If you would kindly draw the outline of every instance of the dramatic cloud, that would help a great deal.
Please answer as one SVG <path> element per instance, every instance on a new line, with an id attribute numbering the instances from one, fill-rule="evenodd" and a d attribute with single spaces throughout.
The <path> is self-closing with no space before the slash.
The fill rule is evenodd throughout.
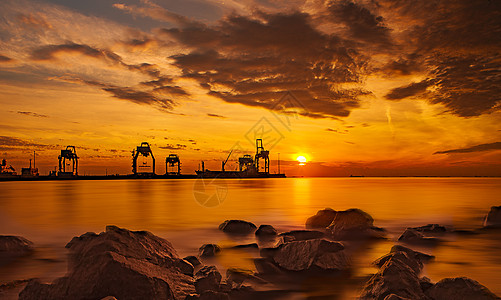
<path id="1" fill-rule="evenodd" d="M 21 22 L 27 25 L 34 26 L 32 27 L 39 28 L 48 29 L 52 29 L 53 27 L 50 23 L 49 24 L 43 15 L 40 15 L 36 16 L 33 14 L 24 15 L 26 14 L 21 14 L 17 16 Z"/>
<path id="2" fill-rule="evenodd" d="M 409 97 L 424 93 L 429 86 L 431 85 L 431 81 L 420 81 L 422 82 L 412 83 L 406 86 L 393 89 L 391 92 L 386 95 L 386 98 L 392 100 L 400 100 Z"/>
<path id="3" fill-rule="evenodd" d="M 14 137 L 6 136 L 0 136 L 0 147 L 4 150 L 22 150 L 28 148 L 33 149 L 31 148 L 42 149 L 53 149 L 57 148 L 58 145 L 48 145 L 44 144 L 36 143 L 18 138 Z"/>
<path id="4" fill-rule="evenodd" d="M 495 142 L 493 143 L 481 144 L 470 147 L 464 148 L 455 149 L 443 151 L 438 151 L 433 154 L 440 154 L 461 153 L 466 153 L 477 152 L 486 151 L 497 150 L 501 150 L 501 142 Z"/>
<path id="5" fill-rule="evenodd" d="M 2 55 L 0 55 L 0 63 L 7 62 L 11 62 L 12 60 L 12 59 L 6 56 Z"/>

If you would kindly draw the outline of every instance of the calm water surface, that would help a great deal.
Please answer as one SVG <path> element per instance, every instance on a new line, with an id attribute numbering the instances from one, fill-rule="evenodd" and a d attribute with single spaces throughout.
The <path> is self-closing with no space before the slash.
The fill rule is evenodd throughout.
<path id="1" fill-rule="evenodd" d="M 226 219 L 244 219 L 257 224 L 270 224 L 282 231 L 303 228 L 305 220 L 319 210 L 328 207 L 338 210 L 360 208 L 374 217 L 376 226 L 387 228 L 389 240 L 370 245 L 354 262 L 355 276 L 365 276 L 376 271 L 369 264 L 376 258 L 386 254 L 406 227 L 437 223 L 461 229 L 477 229 L 491 206 L 501 204 L 501 178 L 289 178 L 275 179 L 220 180 L 215 182 L 191 180 L 52 181 L 44 182 L 0 182 L 0 234 L 22 235 L 36 243 L 35 255 L 0 267 L 0 284 L 14 280 L 36 277 L 49 281 L 66 273 L 66 251 L 63 246 L 73 237 L 89 231 L 102 232 L 106 225 L 112 224 L 134 230 L 148 230 L 171 241 L 181 256 L 196 254 L 201 244 L 210 242 L 225 246 L 254 241 L 252 236 L 236 240 L 221 233 L 216 227 Z M 501 296 L 501 232 L 488 232 L 476 235 L 450 236 L 440 246 L 421 250 L 436 256 L 436 260 L 425 267 L 424 274 L 436 282 L 445 277 L 467 276 L 480 282 Z M 254 268 L 250 260 L 256 253 L 241 254 L 228 252 L 215 262 L 222 269 L 233 266 Z M 355 297 L 358 287 L 354 284 L 341 293 L 343 298 Z"/>

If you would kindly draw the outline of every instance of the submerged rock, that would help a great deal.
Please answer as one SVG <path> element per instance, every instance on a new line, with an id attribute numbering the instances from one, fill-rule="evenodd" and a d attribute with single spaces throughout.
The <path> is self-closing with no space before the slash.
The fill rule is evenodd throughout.
<path id="1" fill-rule="evenodd" d="M 324 229 L 330 225 L 334 219 L 337 213 L 336 211 L 330 208 L 325 208 L 327 209 L 320 210 L 313 216 L 307 219 L 305 226 L 309 229 L 322 228 Z"/>
<path id="2" fill-rule="evenodd" d="M 230 248 L 234 249 L 255 249 L 255 250 L 259 249 L 258 244 L 256 243 L 249 243 L 251 244 L 247 244 L 237 245 Z"/>
<path id="3" fill-rule="evenodd" d="M 199 256 L 202 257 L 209 257 L 214 256 L 221 251 L 221 249 L 218 245 L 214 244 L 203 244 L 199 249 Z"/>
<path id="4" fill-rule="evenodd" d="M 195 287 L 197 294 L 201 294 L 205 291 L 219 291 L 219 287 L 221 282 L 222 277 L 221 275 L 215 266 L 205 266 L 199 270 L 195 275 Z"/>
<path id="5" fill-rule="evenodd" d="M 501 299 L 501 298 L 490 292 L 487 288 L 476 281 L 465 277 L 461 277 L 457 278 L 446 278 L 441 280 L 427 290 L 426 294 L 434 300 L 447 300 L 451 299 L 458 300 L 486 300 Z"/>
<path id="6" fill-rule="evenodd" d="M 33 243 L 25 238 L 18 236 L 0 235 L 0 265 L 9 261 L 14 258 L 22 256 L 29 254 L 33 251 Z"/>
<path id="7" fill-rule="evenodd" d="M 326 235 L 323 232 L 314 230 L 293 230 L 291 231 L 282 233 L 281 232 L 279 236 L 284 238 L 283 242 L 285 243 L 291 241 L 298 241 L 314 239 L 318 239 L 323 237 Z"/>
<path id="8" fill-rule="evenodd" d="M 501 228 L 501 206 L 492 206 L 487 216 L 485 217 L 483 225 L 485 227 L 490 227 Z"/>
<path id="9" fill-rule="evenodd" d="M 423 226 L 417 227 L 415 227 L 411 228 L 419 232 L 430 234 L 439 234 L 447 232 L 447 228 L 438 224 L 428 224 Z"/>
<path id="10" fill-rule="evenodd" d="M 271 225 L 260 225 L 256 232 L 255 233 L 256 236 L 260 238 L 271 237 L 276 236 L 277 234 L 277 230 Z"/>
<path id="11" fill-rule="evenodd" d="M 437 238 L 430 237 L 427 237 L 422 233 L 416 230 L 411 228 L 407 228 L 404 232 L 398 239 L 398 241 L 399 241 L 411 244 L 436 245 L 439 241 Z"/>
<path id="12" fill-rule="evenodd" d="M 435 258 L 433 255 L 430 255 L 422 252 L 416 251 L 401 245 L 395 245 L 391 248 L 390 253 L 394 253 L 400 251 L 407 253 L 409 257 L 414 258 L 418 260 L 422 263 L 426 263 Z"/>
<path id="13" fill-rule="evenodd" d="M 189 294 L 194 292 L 193 278 L 182 273 L 176 265 L 180 259 L 171 244 L 166 240 L 145 231 L 131 231 L 113 226 L 107 226 L 105 232 L 99 234 L 89 233 L 73 238 L 66 246 L 69 250 L 69 271 L 66 276 L 58 279 L 51 284 L 43 284 L 36 280 L 32 280 L 19 295 L 19 299 L 100 299 L 112 295 L 120 300 L 135 299 L 183 299 Z"/>
<path id="14" fill-rule="evenodd" d="M 227 220 L 223 222 L 223 223 L 219 225 L 219 229 L 226 233 L 235 234 L 249 234 L 254 232 L 258 228 L 253 223 L 242 220 Z"/>
<path id="15" fill-rule="evenodd" d="M 382 238 L 384 234 L 383 230 L 373 226 L 374 219 L 367 213 L 359 209 L 349 209 L 345 211 L 338 211 L 335 216 L 331 224 L 326 228 L 335 240 L 348 240 L 366 238 Z"/>

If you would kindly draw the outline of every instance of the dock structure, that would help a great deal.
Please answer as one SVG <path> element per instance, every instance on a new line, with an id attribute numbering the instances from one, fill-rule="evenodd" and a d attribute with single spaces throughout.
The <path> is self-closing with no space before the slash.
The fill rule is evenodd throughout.
<path id="1" fill-rule="evenodd" d="M 22 168 L 22 174 L 18 175 L 14 168 L 3 159 L 1 164 L 0 177 L 0 181 L 15 181 L 19 180 L 30 181 L 57 180 L 99 180 L 149 178 L 160 179 L 169 179 L 222 178 L 286 178 L 285 174 L 270 174 L 270 158 L 269 160 L 270 151 L 265 150 L 262 139 L 256 139 L 256 152 L 254 156 L 246 154 L 238 158 L 238 170 L 226 171 L 226 166 L 233 151 L 230 151 L 225 160 L 221 162 L 221 171 L 213 171 L 206 169 L 203 160 L 201 170 L 195 170 L 196 174 L 181 174 L 181 158 L 176 154 L 171 153 L 165 159 L 165 174 L 157 175 L 155 167 L 155 158 L 151 147 L 148 142 L 143 142 L 132 151 L 132 174 L 122 175 L 117 174 L 109 175 L 96 175 L 92 176 L 88 175 L 81 176 L 78 174 L 79 158 L 77 154 L 75 146 L 68 146 L 64 149 L 62 149 L 58 158 L 59 163 L 49 175 L 40 176 L 36 167 L 36 154 L 34 151 L 33 168 L 30 160 L 29 168 Z M 151 166 L 146 160 L 139 164 L 137 160 L 141 157 L 147 159 L 151 157 Z"/>
<path id="2" fill-rule="evenodd" d="M 270 162 L 269 158 L 270 152 L 264 148 L 262 139 L 256 139 L 256 153 L 253 159 L 252 155 L 246 154 L 238 158 L 239 167 L 238 171 L 229 171 L 225 170 L 225 166 L 232 152 L 231 150 L 226 160 L 222 162 L 222 166 L 221 171 L 217 171 L 209 170 L 204 168 L 204 164 L 202 161 L 202 169 L 196 171 L 198 177 L 205 178 L 284 178 L 286 174 L 272 174 L 269 172 Z M 264 161 L 260 167 L 260 161 Z"/>

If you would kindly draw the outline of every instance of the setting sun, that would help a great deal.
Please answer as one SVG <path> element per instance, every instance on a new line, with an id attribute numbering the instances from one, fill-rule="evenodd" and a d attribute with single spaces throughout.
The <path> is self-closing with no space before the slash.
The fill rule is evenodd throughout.
<path id="1" fill-rule="evenodd" d="M 299 156 L 295 159 L 299 162 L 299 165 L 305 165 L 305 164 L 307 161 L 307 159 L 303 156 Z"/>

